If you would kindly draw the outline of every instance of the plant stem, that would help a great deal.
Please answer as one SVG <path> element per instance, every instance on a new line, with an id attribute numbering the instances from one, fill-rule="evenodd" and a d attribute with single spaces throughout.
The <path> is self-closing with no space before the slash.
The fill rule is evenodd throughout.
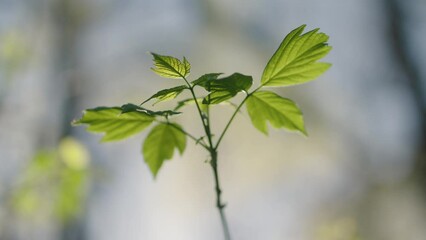
<path id="1" fill-rule="evenodd" d="M 210 164 L 212 168 L 214 175 L 215 182 L 216 200 L 216 205 L 219 211 L 221 221 L 225 240 L 231 240 L 230 233 L 229 229 L 224 210 L 225 204 L 222 203 L 221 196 L 222 191 L 220 187 L 219 177 L 218 172 L 217 149 L 218 143 L 214 148 L 211 131 L 210 125 L 210 121 L 209 110 L 207 110 L 207 115 L 203 114 L 200 107 L 195 94 L 193 87 L 183 75 L 182 78 L 186 83 L 189 89 L 194 100 L 205 131 L 209 146 L 208 147 L 208 151 L 210 152 L 211 158 Z M 219 140 L 221 139 L 232 121 L 236 114 L 235 112 Z M 245 99 L 237 109 L 237 113 L 243 103 L 244 103 Z"/>
<path id="2" fill-rule="evenodd" d="M 217 158 L 217 152 L 214 148 L 210 151 L 211 159 L 212 157 L 210 164 L 212 168 L 214 176 L 215 181 L 216 201 L 216 205 L 218 209 L 220 216 L 221 221 L 224 234 L 225 240 L 231 240 L 231 238 L 227 221 L 225 214 L 224 209 L 226 205 L 222 202 L 221 197 L 222 190 L 221 189 L 219 180 Z"/>
<path id="3" fill-rule="evenodd" d="M 197 100 L 197 98 L 194 91 L 194 88 L 188 81 L 183 75 L 182 78 L 186 83 L 190 91 L 196 105 L 197 109 L 198 112 L 202 122 L 202 124 L 209 142 L 208 142 L 211 149 L 213 146 L 212 140 L 211 138 L 211 134 L 208 125 L 208 121 L 207 123 L 206 118 L 203 113 L 201 109 Z"/>

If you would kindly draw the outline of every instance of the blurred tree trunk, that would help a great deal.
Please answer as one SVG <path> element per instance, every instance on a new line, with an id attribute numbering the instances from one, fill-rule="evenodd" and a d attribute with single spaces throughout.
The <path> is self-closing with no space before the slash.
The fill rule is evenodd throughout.
<path id="1" fill-rule="evenodd" d="M 32 59 L 36 67 L 27 69 L 32 79 L 38 80 L 36 85 L 26 79 L 19 79 L 25 84 L 26 89 L 15 89 L 10 95 L 16 98 L 23 97 L 15 101 L 21 104 L 41 112 L 33 112 L 26 114 L 19 113 L 10 117 L 16 125 L 22 128 L 20 132 L 30 129 L 26 136 L 28 142 L 21 142 L 17 145 L 10 144 L 12 149 L 35 152 L 40 149 L 49 149 L 56 148 L 60 139 L 71 134 L 70 122 L 73 116 L 76 103 L 74 90 L 81 75 L 77 73 L 78 64 L 77 46 L 79 37 L 86 21 L 87 3 L 83 0 L 35 0 L 33 1 L 24 1 L 25 4 L 15 6 L 22 12 L 28 10 L 30 14 L 24 16 L 22 20 L 29 29 L 34 29 L 31 41 L 32 46 L 35 50 Z M 46 239 L 85 240 L 84 216 L 66 223 L 55 218 L 49 218 L 46 223 L 42 222 L 41 227 L 14 214 L 12 209 L 6 208 L 0 217 L 4 219 L 4 226 L 0 226 L 0 239 L 5 240 L 36 238 Z M 2 200 L 11 196 L 13 191 L 12 186 L 6 189 Z M 13 177 L 12 181 L 19 179 L 19 172 L 10 172 Z M 23 164 L 30 159 L 17 157 Z M 21 94 L 26 91 L 30 91 L 37 94 Z M 34 95 L 39 98 L 33 99 Z M 7 110 L 1 108 L 2 112 Z M 22 121 L 15 121 L 22 118 Z M 14 25 L 9 26 L 13 29 Z"/>
<path id="2" fill-rule="evenodd" d="M 53 35 L 56 41 L 55 45 L 56 49 L 54 53 L 54 71 L 53 75 L 59 78 L 51 80 L 54 85 L 54 89 L 60 93 L 54 94 L 59 102 L 58 113 L 60 117 L 59 122 L 60 123 L 58 136 L 56 136 L 55 142 L 66 136 L 71 134 L 71 127 L 70 122 L 73 118 L 74 111 L 76 106 L 76 100 L 74 92 L 76 85 L 79 80 L 78 67 L 78 53 L 77 49 L 78 39 L 82 28 L 86 22 L 87 3 L 83 0 L 53 0 L 51 7 L 53 30 Z M 86 239 L 85 234 L 85 230 L 83 221 L 84 215 L 81 218 L 61 223 L 60 238 L 63 240 L 82 240 Z"/>
<path id="3" fill-rule="evenodd" d="M 408 39 L 410 36 L 407 21 L 406 11 L 404 11 L 404 7 L 405 2 L 398 0 L 389 0 L 387 6 L 391 49 L 395 59 L 406 77 L 406 84 L 413 98 L 414 106 L 416 110 L 419 124 L 418 143 L 414 157 L 414 169 L 412 173 L 413 179 L 419 183 L 425 196 L 426 194 L 426 105 L 425 103 L 426 95 L 422 86 L 425 81 L 422 78 L 419 67 L 424 63 L 418 64 L 416 62 L 412 56 L 414 55 L 416 50 L 410 47 Z"/>

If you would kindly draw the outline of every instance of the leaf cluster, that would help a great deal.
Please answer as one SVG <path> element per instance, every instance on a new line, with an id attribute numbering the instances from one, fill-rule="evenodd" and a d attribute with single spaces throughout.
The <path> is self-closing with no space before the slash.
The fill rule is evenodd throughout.
<path id="1" fill-rule="evenodd" d="M 228 128 L 243 105 L 245 105 L 253 126 L 264 134 L 268 134 L 268 123 L 275 128 L 282 128 L 292 131 L 296 131 L 306 135 L 302 112 L 295 102 L 267 89 L 269 87 L 285 87 L 303 83 L 313 80 L 323 73 L 331 66 L 329 63 L 319 62 L 332 48 L 327 44 L 328 36 L 317 29 L 304 33 L 305 24 L 289 32 L 267 64 L 262 75 L 259 86 L 251 90 L 253 83 L 253 77 L 236 73 L 221 78 L 222 73 L 208 73 L 192 81 L 187 80 L 192 67 L 185 57 L 181 60 L 174 57 L 152 53 L 154 64 L 153 71 L 161 77 L 180 80 L 180 85 L 158 91 L 139 105 L 127 104 L 120 107 L 100 107 L 86 110 L 81 119 L 74 122 L 75 125 L 84 124 L 88 125 L 87 131 L 105 133 L 101 141 L 112 141 L 121 140 L 136 134 L 154 124 L 143 143 L 142 150 L 145 160 L 154 176 L 156 176 L 164 161 L 172 158 L 175 149 L 181 154 L 185 151 L 187 137 L 191 139 L 211 153 L 216 151 Z M 216 140 L 210 130 L 210 115 L 209 108 L 220 103 L 227 103 L 239 93 L 245 94 L 244 98 L 236 107 L 235 111 Z M 196 137 L 187 132 L 184 128 L 173 120 L 182 108 L 191 104 L 196 106 L 205 132 L 204 136 Z M 190 92 L 192 97 L 179 101 L 174 109 L 163 111 L 153 111 L 143 107 L 148 101 L 155 100 L 154 104 L 168 100 L 173 100 L 186 91 Z M 203 88 L 206 92 L 206 96 L 196 96 L 194 88 Z"/>

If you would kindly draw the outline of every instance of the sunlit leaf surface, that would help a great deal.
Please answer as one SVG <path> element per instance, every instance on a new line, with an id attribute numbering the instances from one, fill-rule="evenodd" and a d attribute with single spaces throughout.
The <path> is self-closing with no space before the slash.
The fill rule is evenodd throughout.
<path id="1" fill-rule="evenodd" d="M 326 71 L 331 65 L 330 63 L 316 62 L 327 54 L 332 49 L 327 43 L 329 37 L 323 33 L 318 33 L 318 28 L 303 34 L 302 33 L 306 25 L 302 25 L 288 34 L 283 41 L 266 66 L 262 76 L 261 82 L 263 86 L 285 86 L 303 83 L 314 79 Z"/>
<path id="2" fill-rule="evenodd" d="M 145 140 L 142 150 L 145 161 L 148 165 L 155 178 L 158 172 L 164 161 L 172 158 L 176 147 L 181 155 L 185 149 L 186 145 L 186 137 L 184 133 L 180 131 L 181 127 L 180 125 L 169 123 L 171 124 L 160 124 L 154 127 L 150 132 Z"/>
<path id="3" fill-rule="evenodd" d="M 302 113 L 295 103 L 289 99 L 283 98 L 275 93 L 268 91 L 260 91 L 253 94 L 247 99 L 246 104 L 247 110 L 253 124 L 257 129 L 266 134 L 268 133 L 267 121 L 275 128 L 285 128 L 289 130 L 298 131 L 306 135 Z"/>
<path id="4" fill-rule="evenodd" d="M 154 72 L 163 77 L 168 78 L 180 78 L 185 77 L 189 75 L 191 66 L 190 65 L 186 58 L 183 58 L 183 62 L 178 59 L 170 56 L 165 56 L 153 53 L 150 53 L 153 55 L 154 59 L 154 66 L 155 67 L 151 68 Z"/>
<path id="5" fill-rule="evenodd" d="M 83 117 L 79 120 L 73 122 L 73 124 L 85 124 L 89 125 L 87 129 L 88 131 L 100 133 L 106 133 L 102 139 L 103 142 L 110 141 L 114 141 L 121 140 L 130 136 L 138 133 L 143 130 L 151 124 L 155 117 L 143 112 L 134 111 L 126 113 L 122 113 L 122 109 L 119 107 L 97 107 L 99 108 L 89 109 L 84 112 Z"/>
<path id="6" fill-rule="evenodd" d="M 142 104 L 143 104 L 152 99 L 156 98 L 158 100 L 153 104 L 155 104 L 162 101 L 169 100 L 176 98 L 184 89 L 188 89 L 188 87 L 184 85 L 181 85 L 179 86 L 167 89 L 164 89 L 151 96 L 149 99 L 145 100 Z"/>

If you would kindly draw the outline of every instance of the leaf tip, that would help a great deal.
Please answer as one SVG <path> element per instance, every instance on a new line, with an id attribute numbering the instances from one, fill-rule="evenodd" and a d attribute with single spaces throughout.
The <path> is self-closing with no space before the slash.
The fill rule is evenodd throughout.
<path id="1" fill-rule="evenodd" d="M 295 29 L 300 31 L 303 32 L 307 25 L 308 24 L 303 24 L 297 28 Z"/>
<path id="2" fill-rule="evenodd" d="M 104 143 L 116 141 L 119 139 L 114 139 L 109 136 L 108 134 L 104 134 L 103 136 L 99 141 L 100 143 Z"/>
<path id="3" fill-rule="evenodd" d="M 73 119 L 75 120 L 72 120 L 70 124 L 72 125 L 70 126 L 76 126 L 81 125 L 81 119 L 77 120 L 78 119 Z"/>
<path id="4" fill-rule="evenodd" d="M 138 105 L 141 106 L 150 100 L 152 99 L 150 98 L 147 99 Z"/>
<path id="5" fill-rule="evenodd" d="M 154 172 L 151 168 L 151 171 L 152 177 L 154 181 L 157 179 L 157 175 L 158 171 L 156 171 Z"/>
<path id="6" fill-rule="evenodd" d="M 82 117 L 79 119 L 73 119 L 71 122 L 71 126 L 78 126 L 84 124 L 83 119 L 86 114 L 88 110 L 86 109 L 87 110 L 83 110 L 82 113 Z"/>
<path id="7" fill-rule="evenodd" d="M 333 65 L 330 63 L 324 62 L 320 62 L 323 64 L 324 68 L 323 72 L 324 71 L 325 72 Z"/>
<path id="8" fill-rule="evenodd" d="M 269 130 L 267 124 L 266 126 L 266 121 L 263 127 L 254 126 L 260 131 L 260 132 L 266 136 L 269 136 Z"/>
<path id="9" fill-rule="evenodd" d="M 304 127 L 298 131 L 301 132 L 304 137 L 308 137 L 309 136 L 307 131 Z"/>
<path id="10" fill-rule="evenodd" d="M 151 172 L 153 179 L 154 180 L 158 179 L 157 178 L 158 173 L 160 169 L 161 165 L 159 167 L 152 165 L 148 163 L 148 167 L 150 172 Z"/>

